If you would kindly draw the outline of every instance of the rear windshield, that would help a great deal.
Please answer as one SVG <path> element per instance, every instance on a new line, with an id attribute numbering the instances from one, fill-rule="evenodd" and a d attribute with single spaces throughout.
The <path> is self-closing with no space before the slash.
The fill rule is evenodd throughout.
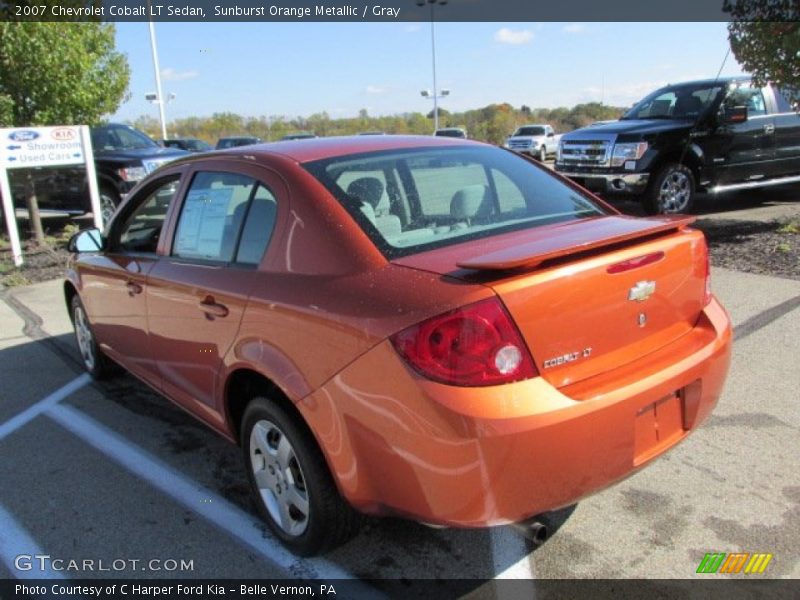
<path id="1" fill-rule="evenodd" d="M 322 160 L 304 165 L 343 205 L 387 258 L 396 258 L 435 248 L 516 230 L 604 215 L 605 211 L 587 196 L 561 182 L 546 170 L 513 153 L 492 147 L 473 147 L 424 148 L 398 151 L 386 151 Z"/>
<path id="2" fill-rule="evenodd" d="M 520 136 L 541 136 L 545 134 L 544 127 L 522 127 L 517 130 L 515 135 Z"/>

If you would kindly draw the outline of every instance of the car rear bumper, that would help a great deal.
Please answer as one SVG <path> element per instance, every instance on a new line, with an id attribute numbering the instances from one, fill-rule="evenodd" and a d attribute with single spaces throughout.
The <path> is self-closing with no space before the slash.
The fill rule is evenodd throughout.
<path id="1" fill-rule="evenodd" d="M 429 523 L 452 526 L 485 526 L 514 522 L 573 503 L 624 478 L 686 437 L 707 418 L 720 396 L 730 360 L 731 326 L 725 310 L 714 300 L 705 308 L 694 330 L 664 348 L 613 371 L 558 389 L 540 377 L 512 384 L 485 388 L 458 388 L 424 380 L 407 368 L 388 342 L 381 343 L 297 405 L 317 437 L 342 494 L 358 509 L 373 514 L 398 514 Z"/>

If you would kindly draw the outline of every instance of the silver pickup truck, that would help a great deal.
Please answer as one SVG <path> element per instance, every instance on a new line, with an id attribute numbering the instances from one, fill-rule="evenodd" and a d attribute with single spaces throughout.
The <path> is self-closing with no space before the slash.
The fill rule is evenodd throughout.
<path id="1" fill-rule="evenodd" d="M 530 124 L 521 126 L 510 136 L 506 140 L 504 147 L 520 153 L 529 155 L 544 162 L 548 156 L 555 155 L 557 151 L 561 135 L 556 135 L 551 125 L 543 124 Z"/>

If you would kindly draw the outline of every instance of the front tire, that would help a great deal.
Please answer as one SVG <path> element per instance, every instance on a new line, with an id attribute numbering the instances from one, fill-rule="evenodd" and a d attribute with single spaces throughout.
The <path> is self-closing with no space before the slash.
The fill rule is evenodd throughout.
<path id="1" fill-rule="evenodd" d="M 106 379 L 116 373 L 116 365 L 102 353 L 96 342 L 92 327 L 80 298 L 75 294 L 71 301 L 71 315 L 77 343 L 83 364 L 88 373 L 96 380 Z"/>
<path id="2" fill-rule="evenodd" d="M 547 151 L 545 146 L 541 146 L 539 150 L 538 160 L 543 163 L 546 161 L 547 155 Z"/>
<path id="3" fill-rule="evenodd" d="M 669 214 L 690 213 L 693 209 L 696 195 L 694 175 L 690 169 L 684 165 L 675 163 L 665 165 L 659 170 L 646 191 L 644 201 L 644 209 L 649 214 Z"/>
<path id="4" fill-rule="evenodd" d="M 104 227 L 108 223 L 115 212 L 121 201 L 119 194 L 109 186 L 105 185 L 100 188 L 99 194 L 102 222 Z"/>
<path id="5" fill-rule="evenodd" d="M 323 456 L 312 436 L 293 414 L 265 397 L 256 397 L 248 405 L 242 420 L 242 447 L 249 478 L 260 513 L 275 534 L 290 549 L 300 556 L 310 556 L 333 548 L 343 543 L 355 534 L 362 519 L 341 497 L 334 483 Z"/>

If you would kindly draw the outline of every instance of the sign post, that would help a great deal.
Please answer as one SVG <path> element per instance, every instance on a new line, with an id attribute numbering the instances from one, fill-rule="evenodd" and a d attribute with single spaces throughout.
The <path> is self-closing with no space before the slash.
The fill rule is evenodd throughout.
<path id="1" fill-rule="evenodd" d="M 5 164 L 0 163 L 0 193 L 2 197 L 4 214 L 10 239 L 13 261 L 16 266 L 20 266 L 23 262 L 22 253 L 15 212 L 9 182 L 8 176 Z"/>
<path id="2" fill-rule="evenodd" d="M 87 171 L 88 184 L 95 225 L 101 229 L 103 224 L 91 141 L 88 126 L 58 126 L 50 127 L 8 128 L 0 129 L 0 192 L 2 192 L 3 205 L 15 266 L 21 266 L 23 259 L 12 195 L 8 174 L 8 169 L 78 165 L 85 164 Z"/>

